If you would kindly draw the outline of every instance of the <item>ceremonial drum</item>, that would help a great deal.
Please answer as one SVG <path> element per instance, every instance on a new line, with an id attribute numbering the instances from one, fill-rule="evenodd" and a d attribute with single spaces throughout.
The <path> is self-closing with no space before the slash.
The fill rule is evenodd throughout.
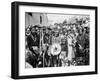
<path id="1" fill-rule="evenodd" d="M 59 43 L 55 43 L 51 45 L 51 47 L 50 51 L 52 55 L 59 55 L 61 51 L 61 45 Z"/>

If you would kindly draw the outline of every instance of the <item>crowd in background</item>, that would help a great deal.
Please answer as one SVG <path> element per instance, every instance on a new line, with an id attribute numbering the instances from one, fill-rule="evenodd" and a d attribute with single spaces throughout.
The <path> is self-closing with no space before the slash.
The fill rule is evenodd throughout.
<path id="1" fill-rule="evenodd" d="M 69 22 L 66 20 L 65 20 L 61 23 L 54 23 L 54 25 L 45 26 L 37 25 L 31 26 L 26 27 L 25 34 L 25 41 L 26 45 L 25 47 L 26 49 L 25 54 L 26 68 L 29 67 L 33 68 L 44 67 L 51 67 L 74 66 L 85 65 L 89 65 L 89 43 L 90 25 L 90 21 L 89 17 L 85 17 L 77 18 L 77 17 L 73 20 Z M 59 44 L 57 48 L 55 53 L 54 52 L 52 53 L 53 46 L 55 43 Z M 56 55 L 54 54 L 60 52 Z M 61 46 L 61 50 L 60 48 Z"/>

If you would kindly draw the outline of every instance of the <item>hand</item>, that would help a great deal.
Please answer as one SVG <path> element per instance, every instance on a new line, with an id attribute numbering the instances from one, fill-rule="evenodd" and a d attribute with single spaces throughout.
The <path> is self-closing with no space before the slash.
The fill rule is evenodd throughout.
<path id="1" fill-rule="evenodd" d="M 32 46 L 33 50 L 38 50 L 38 47 L 36 46 Z"/>
<path id="2" fill-rule="evenodd" d="M 82 51 L 83 48 L 79 43 L 79 47 Z"/>

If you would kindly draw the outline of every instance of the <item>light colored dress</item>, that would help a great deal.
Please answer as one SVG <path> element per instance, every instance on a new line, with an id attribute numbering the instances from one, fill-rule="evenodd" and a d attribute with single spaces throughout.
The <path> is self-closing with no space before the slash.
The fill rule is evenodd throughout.
<path id="1" fill-rule="evenodd" d="M 71 59 L 75 57 L 75 56 L 73 48 L 72 44 L 73 45 L 72 41 L 73 41 L 72 35 L 68 35 L 67 37 L 68 45 L 68 60 L 71 61 L 73 60 Z"/>

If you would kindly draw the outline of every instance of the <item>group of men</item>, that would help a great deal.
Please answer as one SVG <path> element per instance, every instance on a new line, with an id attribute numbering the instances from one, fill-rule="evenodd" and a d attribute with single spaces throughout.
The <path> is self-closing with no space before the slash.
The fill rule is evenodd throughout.
<path id="1" fill-rule="evenodd" d="M 72 65 L 74 66 L 80 64 L 78 65 L 82 65 L 82 62 L 84 66 L 86 63 L 88 66 L 89 62 L 89 49 L 84 50 L 85 48 L 89 48 L 89 37 L 87 33 L 86 35 L 87 30 L 86 32 L 87 29 L 85 28 L 78 31 L 78 28 L 77 30 L 73 28 L 74 29 L 69 30 L 62 28 L 62 29 L 46 27 L 45 26 L 41 27 L 41 26 L 36 25 L 34 26 L 30 26 L 26 28 L 26 54 L 25 52 L 26 56 L 25 55 L 26 59 L 26 67 L 38 68 L 41 67 L 55 67 L 68 66 Z M 83 54 L 88 54 L 87 56 Z M 84 58 L 86 60 L 83 60 L 83 56 Z M 83 62 L 84 61 L 85 61 L 87 62 Z M 85 43 L 82 43 L 83 42 Z M 80 58 L 77 58 L 78 57 Z"/>

